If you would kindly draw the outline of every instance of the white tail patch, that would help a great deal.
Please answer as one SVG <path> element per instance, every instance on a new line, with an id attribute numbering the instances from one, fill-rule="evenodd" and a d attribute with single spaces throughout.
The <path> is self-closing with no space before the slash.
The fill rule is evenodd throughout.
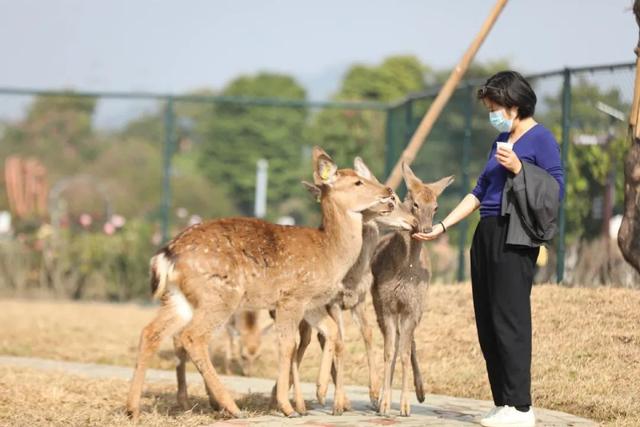
<path id="1" fill-rule="evenodd" d="M 152 257 L 150 264 L 151 270 L 152 279 L 157 282 L 157 286 L 153 294 L 153 298 L 158 299 L 163 295 L 167 288 L 167 283 L 173 279 L 174 269 L 174 264 L 170 259 L 169 260 L 163 252 Z"/>
<path id="2" fill-rule="evenodd" d="M 184 295 L 180 290 L 172 286 L 171 286 L 169 290 L 170 293 L 169 302 L 168 304 L 172 307 L 174 311 L 180 318 L 185 324 L 190 321 L 193 316 L 193 308 Z"/>

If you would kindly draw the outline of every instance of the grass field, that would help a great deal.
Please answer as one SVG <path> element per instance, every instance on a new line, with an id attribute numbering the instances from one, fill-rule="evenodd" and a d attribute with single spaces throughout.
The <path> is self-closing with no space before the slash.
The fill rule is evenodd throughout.
<path id="1" fill-rule="evenodd" d="M 546 285 L 534 287 L 533 294 L 534 338 L 532 392 L 535 406 L 559 410 L 594 419 L 606 425 L 640 426 L 640 291 L 607 288 L 591 289 Z M 0 300 L 0 354 L 134 366 L 139 331 L 153 316 L 154 308 L 134 305 L 10 300 Z M 124 423 L 123 407 L 128 385 L 124 380 L 94 380 L 24 369 L 0 368 L 0 424 L 44 425 L 49 424 L 81 424 L 118 425 Z M 490 399 L 484 364 L 477 342 L 469 285 L 452 286 L 436 285 L 431 288 L 417 342 L 427 392 L 483 399 Z M 190 386 L 190 392 L 197 406 L 192 412 L 184 414 L 175 407 L 174 386 L 162 384 L 146 385 L 143 405 L 152 410 L 141 419 L 148 425 L 197 425 L 212 421 L 212 414 L 207 408 L 204 390 L 198 385 Z M 347 316 L 346 384 L 366 384 L 367 370 L 363 347 L 356 328 Z M 275 378 L 277 353 L 273 333 L 266 336 L 262 355 L 256 366 L 256 376 Z M 318 344 L 313 342 L 301 368 L 304 381 L 314 381 L 319 360 Z M 166 342 L 154 360 L 153 367 L 172 369 L 174 364 L 170 343 Z M 259 396 L 251 396 L 250 409 L 260 412 L 264 403 Z M 381 336 L 375 328 L 378 365 L 382 367 Z M 219 338 L 214 337 L 215 362 L 221 359 Z"/>

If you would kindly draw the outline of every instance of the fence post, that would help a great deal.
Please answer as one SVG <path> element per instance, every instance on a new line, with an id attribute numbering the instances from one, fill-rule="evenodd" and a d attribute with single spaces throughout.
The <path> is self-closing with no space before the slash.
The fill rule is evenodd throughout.
<path id="1" fill-rule="evenodd" d="M 461 197 L 465 196 L 469 190 L 469 162 L 471 141 L 472 129 L 473 107 L 473 92 L 471 84 L 467 83 L 465 87 L 465 96 L 466 100 L 465 107 L 465 128 L 462 149 L 462 174 Z M 466 241 L 468 226 L 468 217 L 461 222 L 459 229 L 459 243 L 458 241 L 459 250 L 457 280 L 459 282 L 465 281 L 465 263 Z"/>
<path id="2" fill-rule="evenodd" d="M 173 97 L 168 97 L 166 102 L 164 120 L 164 129 L 163 170 L 162 191 L 161 214 L 161 220 L 162 242 L 165 243 L 169 237 L 169 228 L 170 218 L 169 213 L 171 205 L 171 164 L 173 152 L 174 128 L 174 114 Z"/>
<path id="3" fill-rule="evenodd" d="M 395 163 L 395 153 L 396 149 L 395 145 L 394 134 L 393 118 L 395 107 L 390 107 L 386 109 L 385 140 L 385 177 L 388 177 Z"/>
<path id="4" fill-rule="evenodd" d="M 563 74 L 562 112 L 562 122 L 561 161 L 564 172 L 565 194 L 560 204 L 559 217 L 559 232 L 557 250 L 557 283 L 562 283 L 564 279 L 565 255 L 565 228 L 566 218 L 565 209 L 567 194 L 566 188 L 568 182 L 567 159 L 570 140 L 571 104 L 571 69 L 565 68 Z"/>

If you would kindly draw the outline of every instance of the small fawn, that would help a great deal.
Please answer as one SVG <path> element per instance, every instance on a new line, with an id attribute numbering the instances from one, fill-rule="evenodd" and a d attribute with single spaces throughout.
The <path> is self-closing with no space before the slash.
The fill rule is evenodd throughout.
<path id="1" fill-rule="evenodd" d="M 416 394 L 419 401 L 424 401 L 424 388 L 416 354 L 414 332 L 421 319 L 427 288 L 430 278 L 430 264 L 427 252 L 422 247 L 422 242 L 412 238 L 410 232 L 397 231 L 382 238 L 373 257 L 371 266 L 373 275 L 372 296 L 378 324 L 384 338 L 384 377 L 377 410 L 383 415 L 389 415 L 391 406 L 391 388 L 396 356 L 400 356 L 402 368 L 402 389 L 400 407 L 400 415 L 410 416 L 409 391 L 409 362 L 412 367 Z M 419 232 L 429 232 L 432 227 L 432 221 L 438 206 L 437 198 L 453 180 L 452 176 L 443 178 L 436 182 L 426 184 L 416 177 L 408 165 L 403 164 L 403 176 L 408 192 L 404 202 L 405 208 L 410 209 L 418 222 Z"/>

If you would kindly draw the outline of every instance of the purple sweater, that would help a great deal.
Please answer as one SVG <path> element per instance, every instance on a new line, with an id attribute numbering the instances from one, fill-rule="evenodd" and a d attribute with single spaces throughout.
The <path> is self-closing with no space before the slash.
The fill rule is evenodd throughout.
<path id="1" fill-rule="evenodd" d="M 561 163 L 559 145 L 551 132 L 541 124 L 537 124 L 527 132 L 513 145 L 514 151 L 522 162 L 532 163 L 545 170 L 558 181 L 560 188 L 560 200 L 564 194 L 564 174 Z M 497 162 L 495 155 L 497 148 L 496 141 L 508 141 L 508 133 L 500 133 L 492 145 L 488 161 L 483 171 L 478 178 L 476 187 L 472 190 L 472 194 L 481 202 L 480 209 L 480 217 L 500 216 L 502 193 L 509 171 Z"/>

